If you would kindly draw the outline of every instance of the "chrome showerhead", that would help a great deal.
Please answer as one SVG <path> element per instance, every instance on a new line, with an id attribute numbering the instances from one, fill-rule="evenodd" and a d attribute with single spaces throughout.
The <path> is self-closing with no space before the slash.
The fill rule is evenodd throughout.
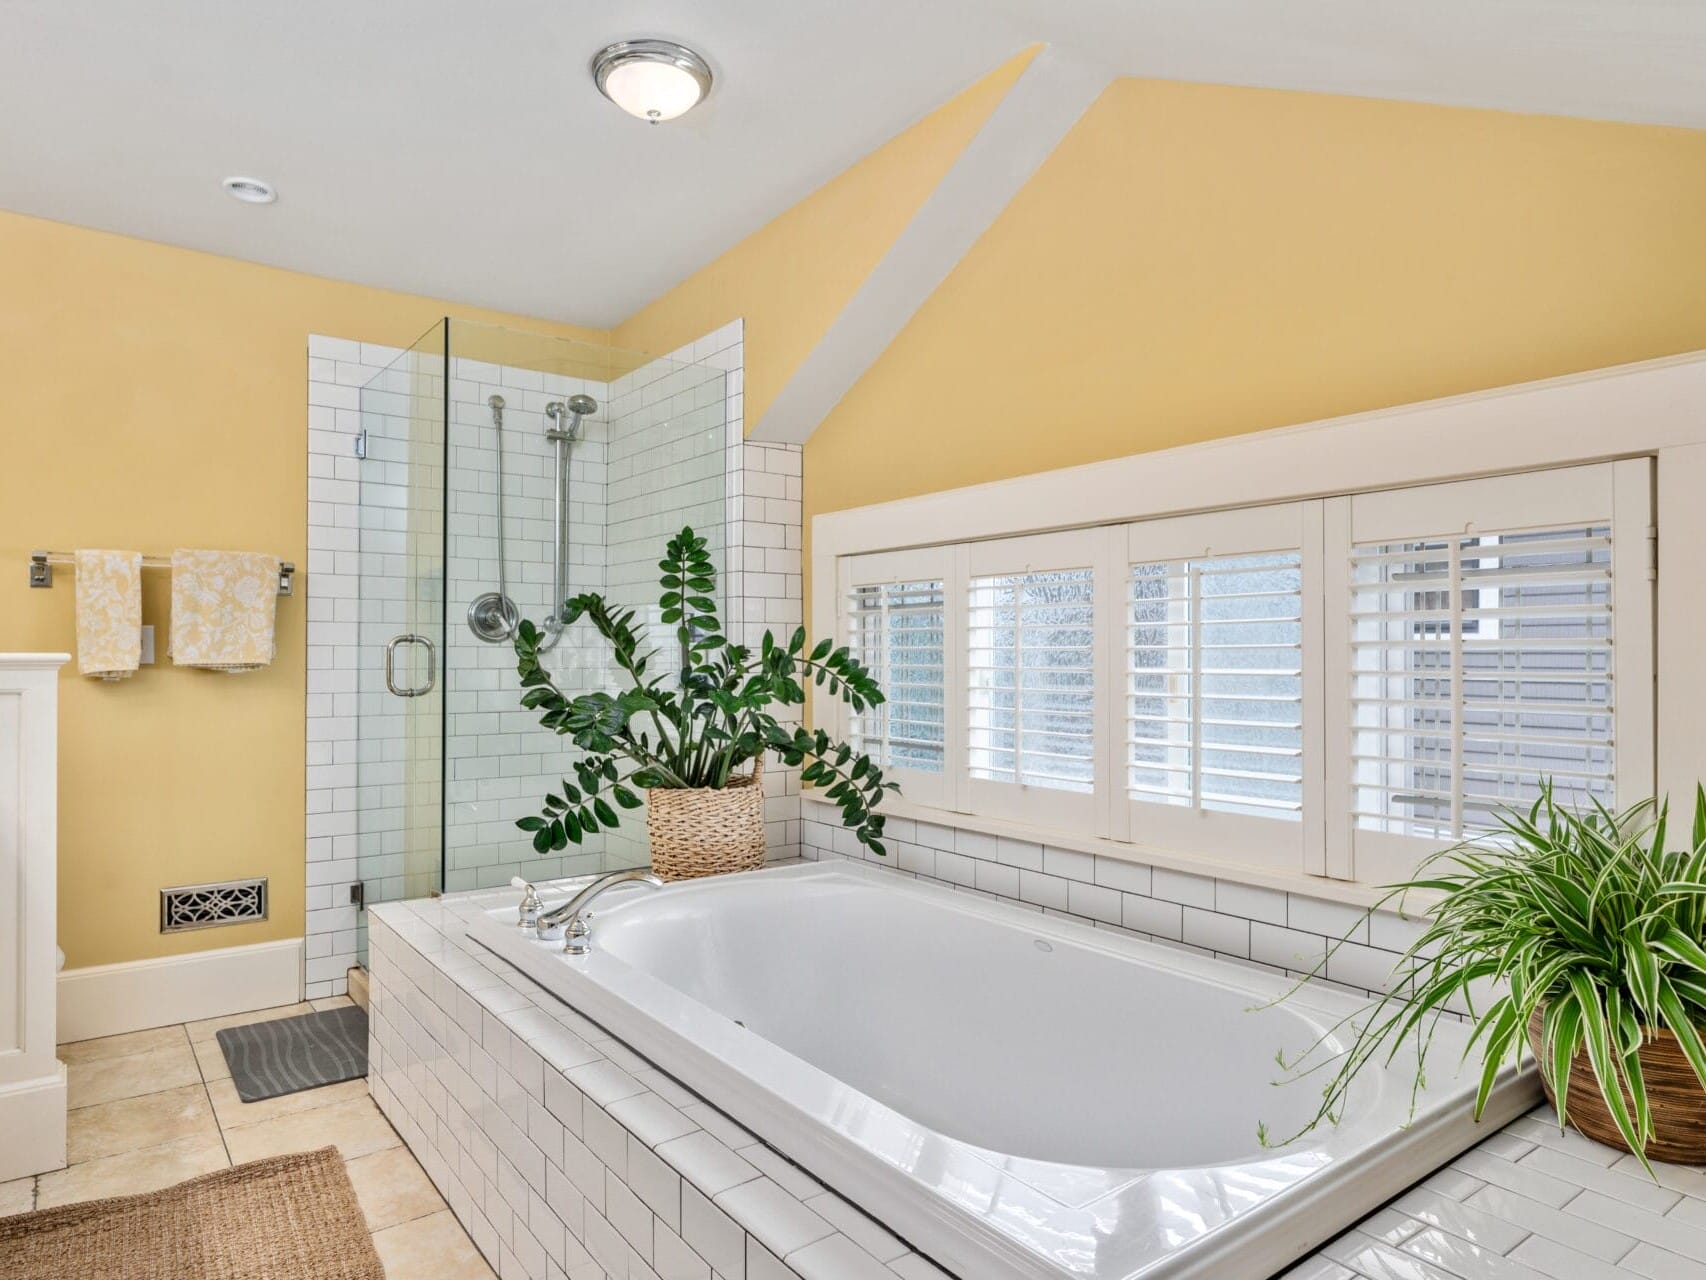
<path id="1" fill-rule="evenodd" d="M 598 411 L 598 403 L 592 396 L 577 393 L 566 401 L 554 401 L 547 404 L 545 411 L 553 424 L 546 429 L 546 439 L 554 442 L 561 440 L 573 442 L 579 438 L 582 419 Z"/>

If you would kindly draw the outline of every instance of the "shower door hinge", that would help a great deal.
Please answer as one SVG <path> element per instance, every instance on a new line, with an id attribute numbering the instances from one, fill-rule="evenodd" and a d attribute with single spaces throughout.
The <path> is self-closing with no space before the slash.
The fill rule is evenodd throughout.
<path id="1" fill-rule="evenodd" d="M 1658 565 L 1659 561 L 1658 540 L 1659 536 L 1657 528 L 1650 526 L 1647 531 L 1647 576 L 1650 581 L 1656 581 L 1658 577 Z"/>
<path id="2" fill-rule="evenodd" d="M 365 882 L 354 882 L 349 887 L 349 903 L 359 909 L 365 909 Z"/>
<path id="3" fill-rule="evenodd" d="M 364 427 L 356 434 L 354 442 L 354 454 L 358 459 L 365 460 L 367 456 L 367 432 Z"/>

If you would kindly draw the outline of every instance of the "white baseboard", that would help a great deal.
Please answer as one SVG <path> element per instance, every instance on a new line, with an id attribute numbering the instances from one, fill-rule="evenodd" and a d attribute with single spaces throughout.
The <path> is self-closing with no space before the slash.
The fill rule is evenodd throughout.
<path id="1" fill-rule="evenodd" d="M 0 1088 L 0 1133 L 6 1136 L 0 1144 L 0 1182 L 66 1167 L 67 1129 L 66 1125 L 67 1085 L 65 1068 L 56 1062 L 57 1071 L 52 1075 Z"/>
<path id="2" fill-rule="evenodd" d="M 303 999 L 304 939 L 298 938 L 153 959 L 64 970 L 58 977 L 57 1039 L 63 1043 L 290 1004 Z"/>

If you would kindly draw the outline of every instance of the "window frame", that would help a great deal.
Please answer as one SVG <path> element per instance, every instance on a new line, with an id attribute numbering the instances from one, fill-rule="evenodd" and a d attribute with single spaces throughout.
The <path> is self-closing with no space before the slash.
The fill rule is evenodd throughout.
<path id="1" fill-rule="evenodd" d="M 1610 647 L 1616 806 L 1621 809 L 1653 794 L 1655 775 L 1654 589 L 1647 563 L 1649 529 L 1653 528 L 1653 462 L 1648 457 L 1352 495 L 1330 501 L 1340 504 L 1343 554 L 1327 611 L 1327 654 L 1343 658 L 1339 692 L 1328 702 L 1337 712 L 1328 738 L 1343 748 L 1328 753 L 1326 787 L 1331 798 L 1327 875 L 1359 883 L 1388 883 L 1409 878 L 1423 858 L 1450 844 L 1449 840 L 1360 828 L 1354 820 L 1353 693 L 1351 551 L 1362 546 L 1540 530 L 1608 525 L 1611 530 L 1610 578 L 1613 631 Z M 1453 718 L 1452 736 L 1461 736 L 1463 726 Z"/>
<path id="2" fill-rule="evenodd" d="M 1643 560 L 1653 519 L 1653 460 L 1640 458 L 1285 503 L 1268 504 L 1084 528 L 837 558 L 837 644 L 849 643 L 847 599 L 854 588 L 928 579 L 944 582 L 944 768 L 941 774 L 884 766 L 907 802 L 945 815 L 960 814 L 1076 837 L 1098 837 L 1128 848 L 1197 858 L 1220 874 L 1242 868 L 1270 877 L 1296 875 L 1367 886 L 1406 878 L 1440 840 L 1357 828 L 1352 816 L 1352 551 L 1360 545 L 1540 528 L 1611 524 L 1615 689 L 1654 690 L 1654 584 Z M 1297 551 L 1301 586 L 1301 797 L 1298 822 L 1133 799 L 1126 788 L 1130 580 L 1135 565 Z M 969 591 L 978 577 L 1090 568 L 1095 602 L 1092 790 L 1086 793 L 972 777 L 969 756 Z M 1617 802 L 1623 806 L 1652 793 L 1656 698 L 1616 696 L 1613 703 Z M 844 735 L 851 728 L 851 711 L 842 706 L 835 719 Z"/>
<path id="3" fill-rule="evenodd" d="M 842 558 L 838 568 L 836 645 L 850 644 L 848 603 L 854 590 L 861 587 L 884 587 L 901 583 L 940 580 L 943 584 L 944 616 L 943 641 L 944 717 L 944 753 L 941 773 L 883 764 L 884 777 L 899 784 L 903 795 L 913 802 L 943 809 L 959 808 L 954 762 L 964 756 L 963 730 L 955 732 L 964 716 L 956 716 L 953 695 L 964 667 L 964 620 L 962 611 L 955 608 L 956 584 L 962 577 L 963 548 L 949 545 Z M 838 703 L 837 731 L 844 739 L 851 736 L 855 713 L 844 703 Z"/>
<path id="4" fill-rule="evenodd" d="M 986 577 L 1090 569 L 1094 604 L 1092 651 L 1092 785 L 1089 793 L 972 777 L 968 748 L 970 731 L 969 669 L 962 668 L 958 685 L 961 752 L 956 777 L 961 811 L 1032 825 L 1043 825 L 1079 834 L 1108 835 L 1106 804 L 1109 762 L 1101 702 L 1110 677 L 1105 639 L 1109 591 L 1108 535 L 1102 530 L 1087 529 L 976 542 L 964 547 L 963 577 L 956 600 L 962 616 L 962 660 L 969 628 L 970 592 L 974 580 Z"/>
<path id="5" fill-rule="evenodd" d="M 1111 835 L 1139 846 L 1164 848 L 1271 871 L 1299 870 L 1312 858 L 1322 860 L 1321 787 L 1302 766 L 1298 820 L 1294 821 L 1133 798 L 1126 788 L 1127 730 L 1128 603 L 1132 569 L 1139 565 L 1290 552 L 1298 554 L 1300 581 L 1300 761 L 1307 761 L 1319 751 L 1323 726 L 1322 614 L 1318 606 L 1321 552 L 1319 503 L 1287 503 L 1129 523 L 1119 528 L 1122 558 L 1118 629 L 1120 687 L 1112 691 L 1117 703 L 1111 716 L 1118 745 L 1111 800 L 1118 812 Z"/>
<path id="6" fill-rule="evenodd" d="M 1325 539 L 1347 518 L 1345 495 L 1634 459 L 1648 461 L 1651 502 L 1663 515 L 1663 542 L 1681 549 L 1658 575 L 1659 539 L 1649 523 L 1646 574 L 1621 573 L 1615 588 L 1617 607 L 1628 614 L 1630 598 L 1651 602 L 1655 645 L 1643 656 L 1625 645 L 1619 661 L 1625 671 L 1645 662 L 1647 678 L 1622 675 L 1620 683 L 1650 690 L 1651 736 L 1620 731 L 1620 783 L 1649 774 L 1651 791 L 1685 801 L 1706 769 L 1706 664 L 1693 661 L 1706 625 L 1706 559 L 1686 550 L 1706 543 L 1706 395 L 1706 351 L 1289 426 L 1267 429 L 877 503 L 807 514 L 810 580 L 832 583 L 840 558 L 886 550 L 940 544 L 960 544 L 1030 532 L 1112 525 L 1243 506 L 1320 500 Z M 1209 875 L 1357 904 L 1374 901 L 1378 888 L 1359 881 L 1327 878 L 1325 865 L 1274 874 L 1185 853 L 986 818 L 900 796 L 890 802 L 895 821 L 946 822 L 971 832 L 1048 842 L 1114 859 Z M 815 634 L 831 635 L 837 626 L 836 595 L 817 589 L 806 600 Z M 818 724 L 832 725 L 838 712 L 832 700 L 817 691 L 811 713 Z M 1618 537 L 1639 544 L 1641 531 L 1620 517 Z M 1324 573 L 1342 581 L 1343 565 L 1327 556 Z M 1342 720 L 1340 699 L 1328 699 L 1329 720 Z M 1637 749 L 1650 756 L 1651 769 L 1631 765 Z"/>

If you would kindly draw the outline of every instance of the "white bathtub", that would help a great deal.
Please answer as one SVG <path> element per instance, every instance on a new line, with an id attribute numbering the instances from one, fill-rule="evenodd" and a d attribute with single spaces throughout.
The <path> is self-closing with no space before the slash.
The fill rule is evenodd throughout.
<path id="1" fill-rule="evenodd" d="M 1291 1133 L 1317 1104 L 1319 1080 L 1274 1088 L 1276 1050 L 1299 1051 L 1360 1002 L 1325 989 L 1255 1012 L 1287 979 L 846 863 L 779 868 L 649 891 L 618 888 L 594 910 L 591 955 L 575 959 L 518 931 L 512 908 L 473 921 L 469 933 L 965 1280 L 1163 1277 L 1267 1277 L 1535 1103 L 1534 1081 L 1508 1073 L 1479 1127 L 1469 1120 L 1472 1081 L 1451 1079 L 1465 1039 L 1461 1026 L 1441 1024 L 1428 1071 L 1431 1088 L 1410 1124 L 1408 1075 L 1367 1072 L 1342 1123 L 1278 1151 L 1261 1148 L 1256 1125 Z"/>

